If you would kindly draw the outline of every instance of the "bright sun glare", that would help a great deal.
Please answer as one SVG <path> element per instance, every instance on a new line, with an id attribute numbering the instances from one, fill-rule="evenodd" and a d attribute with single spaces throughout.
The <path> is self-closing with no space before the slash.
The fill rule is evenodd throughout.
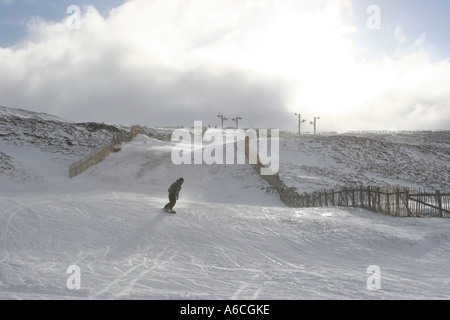
<path id="1" fill-rule="evenodd" d="M 297 110 L 301 106 L 307 106 L 312 109 L 330 114 L 350 110 L 374 95 L 376 91 L 376 84 L 380 82 L 379 73 L 375 69 L 362 66 L 357 59 L 358 48 L 345 36 L 349 33 L 355 32 L 354 28 L 344 23 L 339 12 L 339 5 L 329 5 L 322 10 L 312 9 L 308 11 L 284 10 L 278 10 L 265 24 L 245 30 L 221 43 L 220 47 L 215 45 L 208 54 L 210 59 L 229 63 L 243 69 L 250 69 L 270 75 L 283 76 L 294 82 L 298 88 L 297 94 L 290 103 L 292 110 Z"/>

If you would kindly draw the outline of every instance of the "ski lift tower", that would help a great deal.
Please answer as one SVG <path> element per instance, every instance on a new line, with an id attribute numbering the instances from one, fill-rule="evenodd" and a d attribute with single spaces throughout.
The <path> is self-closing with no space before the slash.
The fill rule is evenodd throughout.
<path id="1" fill-rule="evenodd" d="M 241 117 L 237 117 L 232 119 L 232 120 L 236 122 L 236 129 L 240 128 L 239 127 L 238 123 L 240 119 L 241 120 L 243 119 Z"/>
<path id="2" fill-rule="evenodd" d="M 316 124 L 318 119 L 319 121 L 320 117 L 314 117 L 314 121 L 309 123 L 314 126 L 314 135 L 316 135 Z"/>
<path id="3" fill-rule="evenodd" d="M 227 118 L 226 118 L 221 114 L 219 113 L 217 117 L 221 118 L 221 120 L 222 130 L 224 127 L 224 121 L 229 119 Z"/>
<path id="4" fill-rule="evenodd" d="M 301 133 L 301 123 L 303 123 L 307 120 L 302 120 L 301 118 L 301 114 L 299 114 L 295 113 L 295 114 L 298 118 L 299 119 L 298 126 L 298 134 L 300 137 Z"/>

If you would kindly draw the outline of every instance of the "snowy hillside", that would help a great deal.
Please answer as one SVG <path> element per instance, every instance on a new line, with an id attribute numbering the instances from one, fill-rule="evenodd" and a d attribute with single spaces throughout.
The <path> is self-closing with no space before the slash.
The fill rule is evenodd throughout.
<path id="1" fill-rule="evenodd" d="M 45 180 L 56 178 L 66 173 L 70 164 L 100 145 L 110 141 L 114 132 L 121 131 L 113 126 L 93 123 L 86 123 L 76 124 L 51 115 L 39 113 L 18 109 L 0 107 L 0 154 L 2 174 L 0 176 L 0 181 L 8 177 L 6 184 L 17 182 L 34 185 Z"/>
<path id="2" fill-rule="evenodd" d="M 247 165 L 173 165 L 170 154 L 174 143 L 140 135 L 104 160 L 73 179 L 67 179 L 68 163 L 110 133 L 102 131 L 93 132 L 82 126 L 52 119 L 36 123 L 35 130 L 49 139 L 34 139 L 30 133 L 32 129 L 17 117 L 14 123 L 2 121 L 2 132 L 9 131 L 0 140 L 1 161 L 0 198 L 0 299 L 342 299 L 450 299 L 450 219 L 395 218 L 358 209 L 328 208 L 291 209 L 285 206 L 264 180 L 257 176 L 254 169 Z M 346 151 L 341 154 L 332 148 L 339 142 L 330 143 L 311 137 L 304 140 L 281 140 L 280 173 L 302 188 L 301 180 L 309 182 L 306 188 L 327 185 L 326 181 L 340 183 L 338 173 L 343 177 L 350 163 L 361 167 L 363 171 L 378 162 L 369 151 L 360 150 L 360 158 L 352 158 Z M 167 187 L 182 175 L 185 179 L 175 215 L 165 213 L 160 209 L 167 201 Z M 369 290 L 367 283 L 372 275 L 367 268 L 376 265 L 381 271 L 378 290 Z M 70 288 L 68 282 L 72 277 L 72 266 L 79 267 L 80 288 Z M 397 154 L 422 155 L 406 144 Z M 389 181 L 377 168 L 369 174 L 379 181 Z M 403 171 L 400 181 L 414 181 L 407 173 L 418 171 Z M 28 177 L 20 181 L 20 173 L 36 176 L 31 185 Z M 436 160 L 437 169 L 448 172 L 448 166 Z M 359 140 L 354 148 L 363 148 L 367 140 Z M 295 167 L 295 159 L 306 159 Z M 445 135 L 442 143 L 444 151 L 447 147 Z M 313 151 L 321 152 L 322 156 L 316 158 Z M 2 109 L 2 119 L 9 117 Z M 296 176 L 309 177 L 295 181 Z M 301 150 L 295 151 L 300 142 Z"/>
<path id="3" fill-rule="evenodd" d="M 305 136 L 293 139 L 282 139 L 280 147 L 280 176 L 288 186 L 296 187 L 299 193 L 319 191 L 326 189 L 365 185 L 380 186 L 401 186 L 425 189 L 432 192 L 436 190 L 450 191 L 450 130 L 441 132 L 422 132 L 379 134 L 347 134 L 332 136 Z"/>

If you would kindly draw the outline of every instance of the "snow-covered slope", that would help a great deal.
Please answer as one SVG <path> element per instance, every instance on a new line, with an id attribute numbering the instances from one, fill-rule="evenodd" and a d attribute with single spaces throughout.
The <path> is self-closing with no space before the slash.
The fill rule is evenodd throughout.
<path id="1" fill-rule="evenodd" d="M 331 136 L 303 136 L 299 138 L 282 139 L 280 143 L 280 176 L 288 186 L 296 187 L 299 193 L 319 191 L 326 189 L 365 185 L 380 186 L 401 186 L 425 189 L 432 192 L 436 190 L 445 191 L 450 191 L 450 130 L 441 132 L 422 132 L 379 134 L 350 134 Z"/>
<path id="2" fill-rule="evenodd" d="M 12 184 L 19 183 L 19 190 L 24 184 L 35 186 L 45 180 L 51 180 L 66 175 L 69 165 L 94 149 L 110 141 L 114 132 L 121 131 L 115 127 L 96 123 L 84 123 L 76 124 L 51 115 L 0 106 L 0 162 L 2 171 L 0 177 L 4 181 L 0 185 L 0 191 L 8 191 L 1 188 L 5 184 L 11 189 Z"/>
<path id="3" fill-rule="evenodd" d="M 450 253 L 448 220 L 432 219 L 397 219 L 357 209 L 319 209 L 297 210 L 275 207 L 206 203 L 180 200 L 177 215 L 168 215 L 159 209 L 164 199 L 133 193 L 105 192 L 91 194 L 34 196 L 0 199 L 4 211 L 1 217 L 1 229 L 0 298 L 15 299 L 77 298 L 84 299 L 446 299 L 450 298 L 448 262 Z M 72 265 L 79 266 L 81 273 L 81 290 L 68 290 L 66 269 Z M 366 269 L 372 265 L 380 266 L 381 273 L 380 291 L 369 291 L 366 285 L 369 275 Z"/>
<path id="4" fill-rule="evenodd" d="M 11 299 L 316 299 L 450 299 L 450 274 L 448 267 L 450 260 L 450 219 L 395 218 L 358 209 L 326 208 L 293 209 L 285 207 L 266 182 L 258 177 L 252 167 L 245 165 L 173 165 L 169 154 L 175 144 L 140 135 L 122 149 L 73 179 L 67 179 L 67 171 L 52 171 L 58 167 L 57 152 L 49 152 L 37 146 L 17 146 L 15 155 L 23 151 L 23 159 L 36 158 L 26 164 L 35 163 L 33 171 L 44 178 L 31 185 L 17 182 L 12 186 L 10 175 L 0 181 L 0 299 Z M 167 187 L 180 176 L 186 178 L 174 216 L 165 213 L 160 209 L 167 201 Z M 372 274 L 366 271 L 374 264 L 380 268 L 380 290 L 368 290 L 367 283 Z M 66 272 L 71 265 L 79 267 L 80 289 L 69 290 L 67 283 L 74 274 Z M 45 173 L 53 172 L 50 180 Z"/>

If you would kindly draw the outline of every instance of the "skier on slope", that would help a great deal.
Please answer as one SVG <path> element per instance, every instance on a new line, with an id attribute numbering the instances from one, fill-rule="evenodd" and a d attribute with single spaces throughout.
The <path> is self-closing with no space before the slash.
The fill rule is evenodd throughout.
<path id="1" fill-rule="evenodd" d="M 182 184 L 184 183 L 184 178 L 180 178 L 170 186 L 168 190 L 169 194 L 169 203 L 167 203 L 164 207 L 164 211 L 171 213 L 176 213 L 173 209 L 179 197 L 179 193 L 181 189 Z"/>

